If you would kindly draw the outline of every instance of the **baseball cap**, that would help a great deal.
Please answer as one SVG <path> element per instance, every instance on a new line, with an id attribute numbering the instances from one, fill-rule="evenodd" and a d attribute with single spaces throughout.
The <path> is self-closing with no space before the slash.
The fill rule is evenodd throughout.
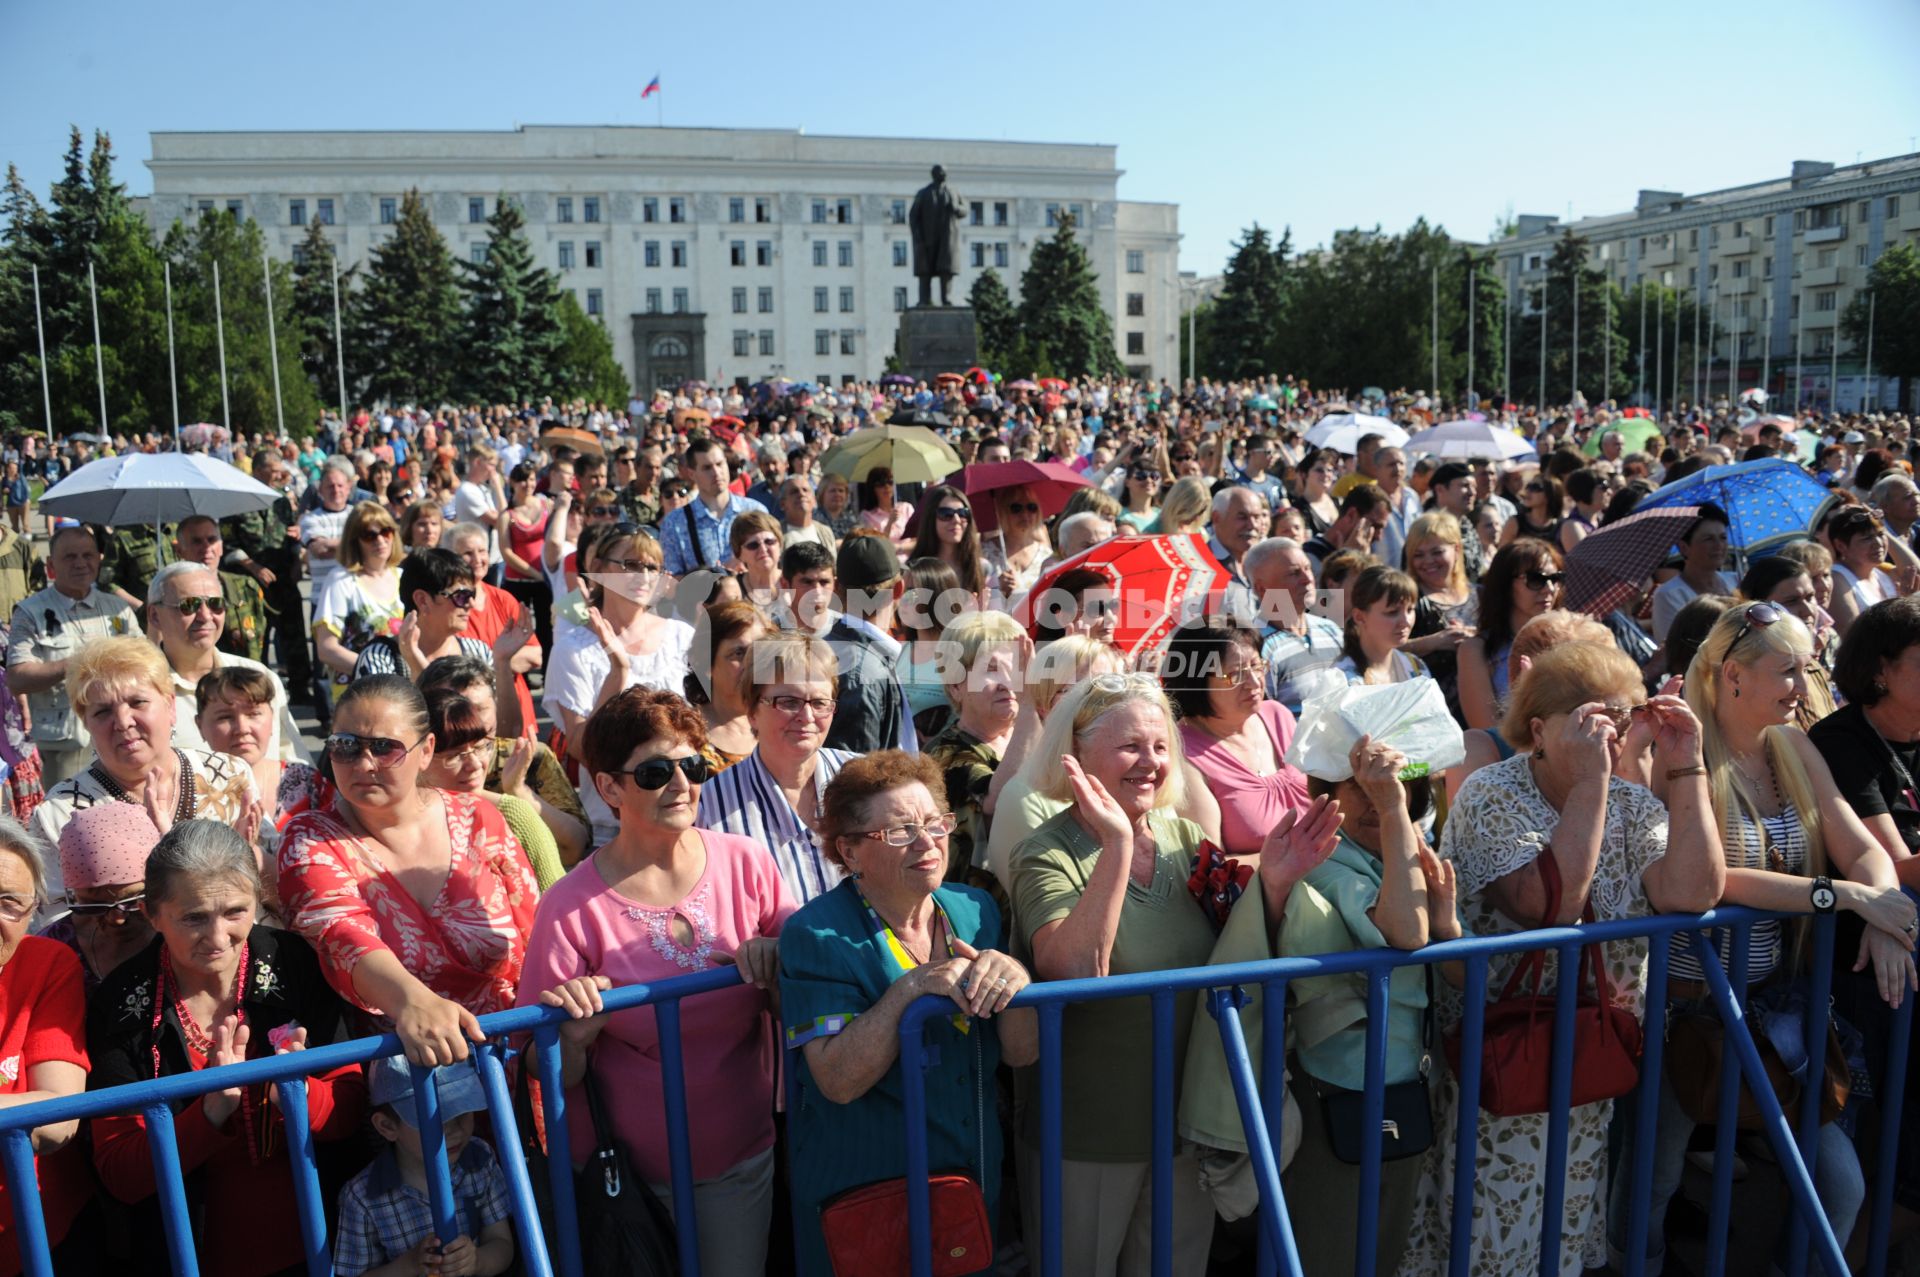
<path id="1" fill-rule="evenodd" d="M 369 1069 L 369 1101 L 374 1106 L 391 1105 L 406 1125 L 418 1127 L 418 1119 L 413 1097 L 413 1079 L 411 1069 L 404 1056 L 390 1056 L 377 1061 Z M 487 1104 L 473 1059 L 464 1062 L 437 1067 L 434 1071 L 435 1087 L 442 1121 L 462 1115 L 486 1110 Z"/>
<path id="2" fill-rule="evenodd" d="M 836 561 L 836 576 L 843 590 L 864 590 L 891 582 L 901 575 L 899 556 L 891 541 L 883 536 L 853 536 L 840 545 Z"/>

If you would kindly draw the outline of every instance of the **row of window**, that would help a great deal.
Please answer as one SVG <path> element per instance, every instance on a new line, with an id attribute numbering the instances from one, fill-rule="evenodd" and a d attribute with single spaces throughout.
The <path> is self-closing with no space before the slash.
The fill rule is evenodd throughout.
<path id="1" fill-rule="evenodd" d="M 736 357 L 747 357 L 751 355 L 755 334 L 748 330 L 738 329 L 733 331 L 733 352 Z M 763 356 L 772 356 L 775 352 L 775 331 L 762 329 L 758 333 L 758 353 Z"/>

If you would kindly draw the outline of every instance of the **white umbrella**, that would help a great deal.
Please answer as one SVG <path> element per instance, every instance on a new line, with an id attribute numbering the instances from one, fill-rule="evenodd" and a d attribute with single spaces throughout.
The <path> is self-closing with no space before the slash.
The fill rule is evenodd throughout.
<path id="1" fill-rule="evenodd" d="M 1405 444 L 1407 451 L 1431 455 L 1446 459 L 1477 459 L 1510 460 L 1537 455 L 1534 444 L 1516 432 L 1484 421 L 1461 419 L 1440 424 L 1415 434 Z"/>
<path id="2" fill-rule="evenodd" d="M 36 505 L 45 514 L 115 527 L 131 525 L 174 523 L 191 516 L 202 515 L 217 519 L 267 509 L 280 495 L 228 463 L 200 454 L 134 452 L 96 460 L 84 465 L 46 491 Z"/>
<path id="3" fill-rule="evenodd" d="M 1378 434 L 1383 438 L 1382 446 L 1403 446 L 1409 437 L 1405 431 L 1386 418 L 1363 413 L 1346 412 L 1330 414 L 1316 422 L 1305 437 L 1308 444 L 1348 454 L 1354 454 L 1361 438 L 1369 434 Z"/>

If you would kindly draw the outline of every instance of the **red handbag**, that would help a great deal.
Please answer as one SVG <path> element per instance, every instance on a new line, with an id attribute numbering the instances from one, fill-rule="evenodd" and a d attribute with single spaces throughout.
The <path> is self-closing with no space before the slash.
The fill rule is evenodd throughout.
<path id="1" fill-rule="evenodd" d="M 1546 957 L 1544 950 L 1529 953 L 1516 967 L 1498 1000 L 1485 1009 L 1479 1105 L 1499 1117 L 1548 1112 L 1556 995 L 1537 992 Z M 1598 943 L 1583 947 L 1580 966 L 1592 969 L 1594 996 L 1580 995 L 1575 1006 L 1571 1102 L 1575 1107 L 1625 1095 L 1637 1085 L 1643 1040 L 1641 1021 L 1630 1008 L 1616 1003 Z M 1551 926 L 1559 911 L 1562 881 L 1550 847 L 1537 858 L 1548 900 L 1541 927 Z M 1457 1078 L 1460 1072 L 1461 1038 L 1457 1029 L 1446 1034 L 1442 1044 Z M 1590 898 L 1581 918 L 1591 923 L 1594 917 Z M 1524 979 L 1531 992 L 1520 993 Z"/>
<path id="2" fill-rule="evenodd" d="M 900 1178 L 856 1188 L 839 1195 L 821 1209 L 821 1226 L 835 1277 L 897 1277 L 911 1271 L 906 1179 Z M 931 1175 L 929 1182 L 934 1277 L 963 1277 L 992 1267 L 993 1241 L 984 1195 L 978 1183 L 969 1175 L 951 1173 Z"/>

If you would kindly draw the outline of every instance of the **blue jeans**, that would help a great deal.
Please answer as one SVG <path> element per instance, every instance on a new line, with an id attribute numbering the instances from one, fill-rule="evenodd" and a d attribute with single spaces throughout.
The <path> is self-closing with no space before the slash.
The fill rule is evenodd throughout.
<path id="1" fill-rule="evenodd" d="M 1659 1277 L 1664 1261 L 1664 1223 L 1667 1209 L 1684 1176 L 1687 1148 L 1696 1125 L 1682 1109 L 1664 1074 L 1659 1081 L 1647 1235 L 1647 1277 Z M 1865 1199 L 1865 1183 L 1858 1156 L 1850 1137 L 1834 1122 L 1820 1127 L 1814 1175 L 1815 1191 L 1839 1244 L 1844 1248 Z M 1623 1269 L 1629 1226 L 1636 1122 L 1630 1120 L 1624 1125 L 1608 1205 L 1608 1250 L 1613 1267 Z M 1643 1103 L 1648 1097 L 1644 1086 L 1636 1098 Z"/>

